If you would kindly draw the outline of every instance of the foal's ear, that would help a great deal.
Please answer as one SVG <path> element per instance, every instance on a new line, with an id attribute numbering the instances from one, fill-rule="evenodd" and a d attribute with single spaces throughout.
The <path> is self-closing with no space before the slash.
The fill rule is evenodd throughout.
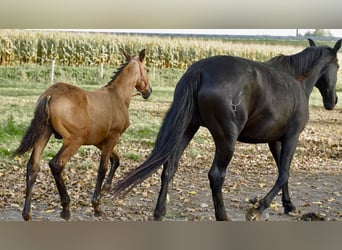
<path id="1" fill-rule="evenodd" d="M 124 56 L 125 56 L 127 62 L 128 61 L 131 59 L 131 55 L 126 52 L 123 48 L 121 48 L 119 49 Z"/>
<path id="2" fill-rule="evenodd" d="M 144 49 L 140 51 L 139 54 L 139 59 L 142 63 L 145 58 L 145 53 L 146 49 Z"/>
<path id="3" fill-rule="evenodd" d="M 311 48 L 312 47 L 316 47 L 316 45 L 314 41 L 312 39 L 308 38 L 308 40 Z"/>
<path id="4" fill-rule="evenodd" d="M 333 49 L 333 52 L 335 55 L 340 48 L 341 46 L 342 39 L 341 39 L 337 41 Z"/>

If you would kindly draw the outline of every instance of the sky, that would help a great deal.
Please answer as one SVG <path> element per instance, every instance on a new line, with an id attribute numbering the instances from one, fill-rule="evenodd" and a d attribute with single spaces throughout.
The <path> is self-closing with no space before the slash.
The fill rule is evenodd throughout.
<path id="1" fill-rule="evenodd" d="M 296 36 L 297 29 L 99 29 L 93 30 L 95 29 L 88 30 L 86 29 L 78 30 L 79 31 L 90 31 L 95 32 L 93 31 L 106 32 L 120 32 L 143 33 L 164 33 L 168 34 L 172 33 L 183 34 L 205 34 L 228 35 L 260 35 L 283 36 Z M 335 37 L 342 37 L 342 29 L 326 29 Z M 312 32 L 315 29 L 298 29 L 299 35 L 304 35 L 308 31 Z"/>

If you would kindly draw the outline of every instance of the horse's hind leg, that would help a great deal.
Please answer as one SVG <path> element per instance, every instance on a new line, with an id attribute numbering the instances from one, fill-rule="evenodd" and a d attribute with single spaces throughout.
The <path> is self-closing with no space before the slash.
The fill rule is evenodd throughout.
<path id="1" fill-rule="evenodd" d="M 25 200 L 24 209 L 23 207 L 22 215 L 25 221 L 31 220 L 32 219 L 31 212 L 31 203 L 33 186 L 34 186 L 38 173 L 40 169 L 39 164 L 41 154 L 47 143 L 51 135 L 51 132 L 47 131 L 46 131 L 36 143 L 33 148 L 30 158 L 27 164 L 26 181 L 26 189 Z"/>
<path id="2" fill-rule="evenodd" d="M 210 185 L 212 192 L 212 196 L 215 210 L 215 214 L 216 220 L 220 221 L 225 220 L 229 220 L 226 212 L 222 194 L 222 188 L 224 181 L 226 173 L 226 169 L 233 156 L 236 140 L 236 139 L 231 137 L 231 133 L 225 133 L 219 126 L 218 128 L 210 130 L 214 139 L 216 148 L 215 155 L 213 162 L 208 174 Z"/>
<path id="3" fill-rule="evenodd" d="M 110 189 L 115 172 L 120 165 L 120 160 L 118 155 L 116 151 L 114 149 L 110 158 L 110 161 L 111 165 L 110 170 L 107 177 L 106 181 L 103 185 L 102 190 L 104 191 L 108 191 Z"/>
<path id="4" fill-rule="evenodd" d="M 166 199 L 168 190 L 168 186 L 170 181 L 174 176 L 178 167 L 178 163 L 181 156 L 187 146 L 200 126 L 194 125 L 196 126 L 189 127 L 187 131 L 184 134 L 181 144 L 177 149 L 177 150 L 164 165 L 161 177 L 161 190 L 160 190 L 156 207 L 154 211 L 154 220 L 160 221 L 166 212 Z"/>
<path id="5" fill-rule="evenodd" d="M 69 160 L 77 151 L 81 144 L 76 144 L 75 140 L 71 143 L 64 141 L 64 143 L 62 147 L 58 153 L 56 155 L 49 163 L 50 168 L 52 173 L 54 177 L 57 188 L 60 195 L 62 208 L 61 217 L 66 220 L 69 220 L 70 216 L 70 198 L 66 189 L 66 188 L 62 174 L 65 165 Z"/>

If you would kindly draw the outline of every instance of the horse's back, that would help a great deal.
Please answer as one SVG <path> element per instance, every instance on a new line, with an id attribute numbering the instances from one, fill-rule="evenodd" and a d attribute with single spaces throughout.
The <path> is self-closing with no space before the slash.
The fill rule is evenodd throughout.
<path id="1" fill-rule="evenodd" d="M 204 126 L 217 130 L 217 121 L 220 124 L 225 124 L 226 129 L 231 129 L 240 134 L 239 139 L 246 142 L 264 142 L 272 140 L 277 140 L 285 131 L 287 127 L 295 117 L 301 117 L 306 120 L 307 109 L 306 104 L 303 100 L 303 93 L 298 82 L 289 78 L 284 80 L 284 74 L 271 68 L 267 64 L 248 60 L 243 58 L 228 56 L 219 56 L 203 60 L 193 67 L 192 71 L 200 71 L 201 77 L 200 87 L 197 95 L 197 99 L 201 119 Z M 298 124 L 298 128 L 301 129 L 303 125 Z M 303 123 L 296 121 L 292 121 L 298 123 Z"/>

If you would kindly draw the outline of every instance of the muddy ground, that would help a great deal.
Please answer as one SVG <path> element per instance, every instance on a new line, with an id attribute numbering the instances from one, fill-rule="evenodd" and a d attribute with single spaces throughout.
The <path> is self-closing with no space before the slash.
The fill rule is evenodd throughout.
<path id="1" fill-rule="evenodd" d="M 295 221 L 300 220 L 301 216 L 311 212 L 316 214 L 327 221 L 335 220 L 342 221 L 342 112 L 341 108 L 331 111 L 326 111 L 322 108 L 311 108 L 310 121 L 301 135 L 295 157 L 292 163 L 289 184 L 291 197 L 298 210 L 298 214 L 283 215 L 280 193 L 260 219 L 264 221 Z M 94 217 L 90 199 L 94 187 L 99 154 L 95 149 L 90 147 L 86 156 L 75 155 L 65 170 L 65 179 L 71 199 L 72 215 L 70 221 L 145 221 L 151 219 L 160 186 L 160 170 L 131 191 L 124 199 L 114 200 L 110 192 L 103 194 L 101 207 L 104 213 L 102 217 Z M 168 200 L 166 220 L 179 221 L 209 221 L 214 220 L 214 212 L 207 175 L 214 154 L 214 145 L 209 135 L 205 129 L 198 131 L 204 137 L 200 140 L 191 142 L 181 160 L 179 169 L 170 188 Z M 229 167 L 223 190 L 226 207 L 230 219 L 234 221 L 244 221 L 246 211 L 251 205 L 250 200 L 255 198 L 260 199 L 270 190 L 277 176 L 277 171 L 267 145 L 253 145 L 237 143 L 234 157 Z M 21 211 L 23 204 L 25 185 L 24 180 L 26 158 L 0 162 L 0 221 L 22 221 Z M 60 210 L 59 197 L 52 177 L 47 162 L 43 162 L 34 191 L 32 206 L 33 221 L 63 221 L 59 216 Z M 114 181 L 121 178 L 130 170 L 138 166 L 140 162 L 121 157 L 121 166 L 117 172 Z M 145 157 L 149 154 L 150 148 L 139 147 L 136 151 Z M 126 147 L 116 149 L 123 156 Z M 131 150 L 135 146 L 130 144 Z"/>

